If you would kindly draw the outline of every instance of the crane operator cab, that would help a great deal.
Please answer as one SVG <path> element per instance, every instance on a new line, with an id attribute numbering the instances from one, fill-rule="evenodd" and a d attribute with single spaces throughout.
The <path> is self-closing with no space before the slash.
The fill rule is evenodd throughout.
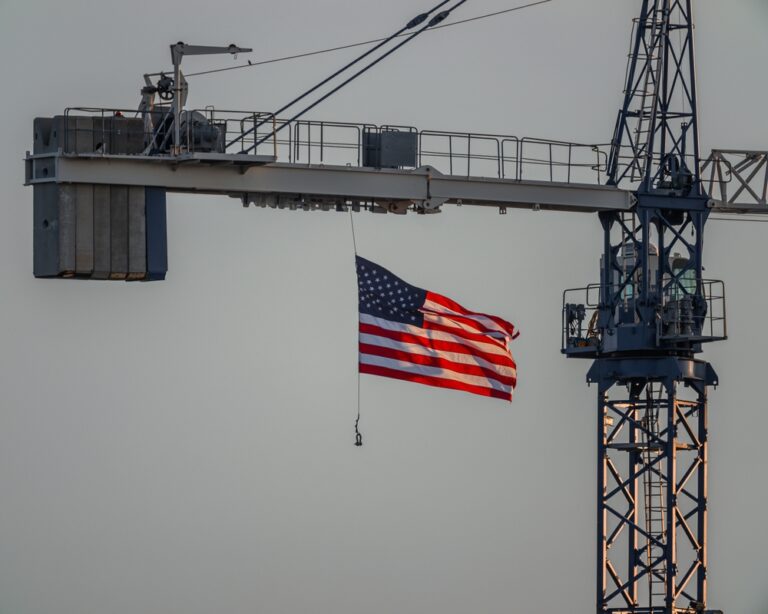
<path id="1" fill-rule="evenodd" d="M 563 307 L 563 353 L 577 356 L 594 357 L 599 354 L 641 350 L 652 348 L 675 350 L 692 343 L 696 344 L 725 338 L 725 300 L 722 282 L 697 279 L 696 269 L 687 256 L 676 253 L 669 256 L 660 274 L 660 259 L 658 246 L 649 244 L 647 269 L 648 283 L 644 282 L 642 260 L 636 253 L 643 249 L 643 243 L 626 243 L 615 251 L 615 256 L 607 274 L 607 284 L 594 284 L 586 288 L 565 291 Z M 601 270 L 606 271 L 604 255 L 601 259 Z"/>

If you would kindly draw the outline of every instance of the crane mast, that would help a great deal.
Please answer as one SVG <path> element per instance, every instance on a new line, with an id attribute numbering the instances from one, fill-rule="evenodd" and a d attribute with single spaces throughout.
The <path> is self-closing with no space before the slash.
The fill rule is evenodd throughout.
<path id="1" fill-rule="evenodd" d="M 39 277 L 157 281 L 166 277 L 166 193 L 218 194 L 236 198 L 244 205 L 284 209 L 433 214 L 452 204 L 489 207 L 597 213 L 603 233 L 599 280 L 585 288 L 565 290 L 562 308 L 562 354 L 593 361 L 586 380 L 597 385 L 597 614 L 701 614 L 707 611 L 707 548 L 708 388 L 719 383 L 712 365 L 697 357 L 705 344 L 727 339 L 724 284 L 703 278 L 704 229 L 711 213 L 768 213 L 768 151 L 717 151 L 703 161 L 700 151 L 691 0 L 643 0 L 640 16 L 634 23 L 623 101 L 610 144 L 584 144 L 510 136 L 422 130 L 411 127 L 285 119 L 269 113 L 184 109 L 188 86 L 180 70 L 182 54 L 247 52 L 239 47 L 172 46 L 174 79 L 161 74 L 156 86 L 147 75 L 140 110 L 68 108 L 63 115 L 34 120 L 34 149 L 26 157 L 26 182 L 34 191 L 34 273 Z"/>
<path id="2" fill-rule="evenodd" d="M 590 312 L 588 298 L 577 302 L 569 292 L 570 324 L 590 316 L 588 334 L 567 337 L 564 351 L 567 356 L 594 359 L 587 381 L 597 384 L 598 467 L 597 472 L 597 613 L 602 614 L 692 614 L 707 610 L 707 539 L 708 387 L 719 383 L 710 364 L 696 358 L 705 343 L 726 339 L 723 282 L 703 279 L 703 236 L 711 206 L 701 182 L 694 49 L 694 34 L 691 0 L 643 0 L 640 16 L 635 22 L 623 105 L 619 113 L 608 163 L 609 184 L 631 183 L 636 186 L 636 205 L 632 212 L 600 212 L 604 244 L 597 300 Z"/>

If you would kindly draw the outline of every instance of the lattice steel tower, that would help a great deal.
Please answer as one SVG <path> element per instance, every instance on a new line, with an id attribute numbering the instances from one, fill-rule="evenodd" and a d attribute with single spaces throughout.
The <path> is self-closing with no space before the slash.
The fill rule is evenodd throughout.
<path id="1" fill-rule="evenodd" d="M 640 17 L 635 20 L 627 71 L 624 103 L 617 120 L 608 167 L 611 184 L 630 183 L 636 187 L 636 206 L 632 212 L 606 212 L 599 214 L 605 235 L 599 285 L 566 293 L 564 351 L 569 357 L 594 358 L 587 380 L 598 385 L 598 484 L 597 613 L 666 614 L 704 612 L 707 599 L 707 387 L 718 383 L 711 365 L 695 358 L 704 343 L 726 338 L 723 283 L 702 279 L 703 232 L 709 213 L 707 196 L 701 182 L 692 11 L 691 0 L 644 0 Z"/>

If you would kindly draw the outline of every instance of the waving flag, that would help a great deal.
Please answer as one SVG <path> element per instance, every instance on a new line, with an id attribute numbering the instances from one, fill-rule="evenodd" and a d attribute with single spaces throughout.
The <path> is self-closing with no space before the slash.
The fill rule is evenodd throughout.
<path id="1" fill-rule="evenodd" d="M 516 366 L 509 349 L 509 342 L 519 336 L 513 325 L 498 317 L 470 311 L 447 297 L 410 285 L 379 265 L 358 256 L 357 265 L 359 300 L 359 371 L 363 373 L 410 381 L 432 386 L 455 389 L 511 401 L 516 381 Z"/>

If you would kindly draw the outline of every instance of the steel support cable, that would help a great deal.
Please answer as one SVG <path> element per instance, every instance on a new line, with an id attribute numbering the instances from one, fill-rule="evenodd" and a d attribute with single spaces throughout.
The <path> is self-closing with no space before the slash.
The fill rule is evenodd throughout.
<path id="1" fill-rule="evenodd" d="M 356 79 L 401 48 L 406 44 L 430 28 L 444 21 L 451 13 L 454 10 L 467 2 L 469 0 L 461 0 L 453 6 L 439 13 L 434 17 L 423 27 L 410 35 L 397 45 L 357 72 L 317 100 L 292 117 L 263 138 L 254 142 L 252 146 L 242 152 L 247 153 L 255 149 L 260 145 L 272 138 L 283 129 L 329 98 L 351 82 Z"/>
<path id="2" fill-rule="evenodd" d="M 379 38 L 308 52 L 254 62 L 248 61 L 248 63 L 185 74 L 186 78 L 236 70 L 250 68 L 323 54 L 381 42 L 388 39 Z M 449 23 L 436 26 L 430 30 L 437 30 L 498 16 L 554 1 L 552 0 L 540 0 L 518 6 Z M 404 32 L 396 36 L 399 37 L 408 36 Z"/>
<path id="3" fill-rule="evenodd" d="M 412 29 L 423 23 L 430 15 L 450 2 L 452 0 L 443 0 L 428 11 L 418 15 L 409 21 L 406 25 L 390 36 L 381 40 L 378 44 L 353 60 L 297 97 L 274 112 L 271 117 L 275 117 L 305 98 L 344 72 L 407 31 Z M 228 147 L 240 141 L 249 134 L 257 132 L 259 128 L 270 121 L 270 119 L 264 119 L 257 123 L 252 127 L 227 144 Z"/>

